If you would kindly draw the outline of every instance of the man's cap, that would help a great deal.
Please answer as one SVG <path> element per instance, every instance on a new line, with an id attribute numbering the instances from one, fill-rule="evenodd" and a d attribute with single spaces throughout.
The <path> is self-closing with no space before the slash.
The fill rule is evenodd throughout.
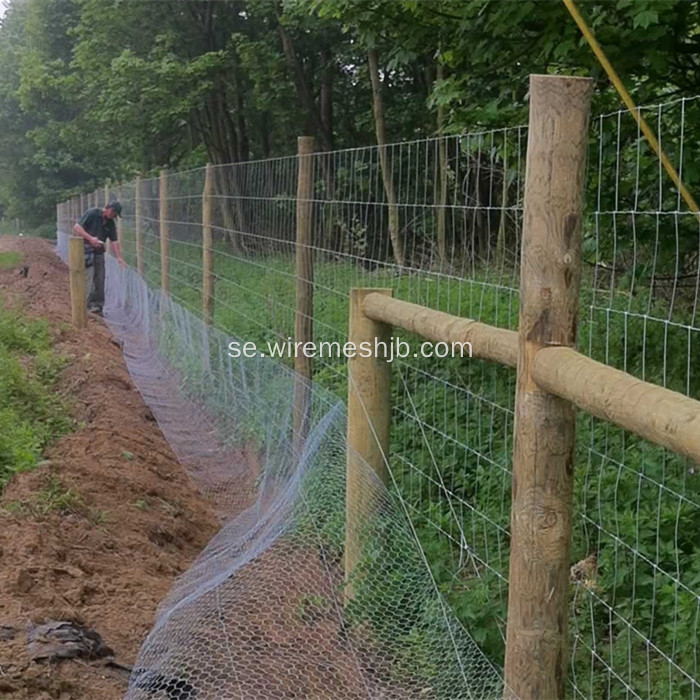
<path id="1" fill-rule="evenodd" d="M 121 217 L 122 209 L 122 205 L 117 201 L 112 201 L 106 205 L 106 208 L 112 209 L 117 215 L 117 216 Z"/>

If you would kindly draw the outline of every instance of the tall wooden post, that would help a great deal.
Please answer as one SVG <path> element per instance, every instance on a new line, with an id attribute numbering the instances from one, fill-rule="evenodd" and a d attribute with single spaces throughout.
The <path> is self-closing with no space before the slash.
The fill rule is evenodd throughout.
<path id="1" fill-rule="evenodd" d="M 508 620 L 505 668 L 505 698 L 523 700 L 564 700 L 568 659 L 567 638 L 570 539 L 571 535 L 575 410 L 571 404 L 539 389 L 532 378 L 532 363 L 539 349 L 551 346 L 571 346 L 575 343 L 579 300 L 582 201 L 592 80 L 557 76 L 531 76 L 529 133 L 524 204 L 518 370 L 515 412 Z"/>
<path id="2" fill-rule="evenodd" d="M 122 216 L 118 216 L 116 224 L 118 241 L 121 242 L 123 233 L 123 220 Z M 123 187 L 119 186 L 117 192 L 117 198 L 120 203 L 122 202 L 123 194 L 122 188 Z"/>
<path id="3" fill-rule="evenodd" d="M 141 178 L 139 174 L 136 179 L 135 186 L 135 218 L 134 222 L 135 238 L 136 252 L 137 268 L 139 275 L 143 275 L 143 256 L 142 233 L 142 209 L 141 186 Z"/>
<path id="4" fill-rule="evenodd" d="M 344 567 L 346 587 L 345 595 L 348 600 L 354 596 L 353 573 L 361 559 L 364 535 L 363 528 L 377 509 L 379 490 L 371 487 L 372 470 L 381 481 L 386 482 L 388 475 L 386 460 L 388 456 L 391 415 L 391 366 L 387 359 L 392 330 L 390 325 L 372 320 L 363 313 L 362 304 L 366 295 L 377 292 L 391 296 L 391 289 L 364 289 L 354 288 L 350 290 L 349 342 L 359 349 L 361 343 L 369 343 L 372 349 L 372 357 L 363 357 L 358 354 L 348 360 L 347 454 L 346 473 L 346 521 Z M 375 346 L 379 351 L 375 355 Z"/>
<path id="5" fill-rule="evenodd" d="M 84 238 L 76 236 L 70 236 L 68 242 L 69 268 L 70 295 L 71 301 L 72 321 L 74 326 L 81 328 L 86 326 L 85 270 L 84 251 Z"/>
<path id="6" fill-rule="evenodd" d="M 167 169 L 162 169 L 160 175 L 159 199 L 160 205 L 159 209 L 160 229 L 161 279 L 161 283 L 162 291 L 166 293 L 169 291 L 169 251 L 168 228 L 167 193 Z"/>
<path id="7" fill-rule="evenodd" d="M 296 205 L 296 297 L 295 334 L 296 348 L 300 349 L 313 340 L 313 224 L 312 219 L 314 179 L 314 165 L 315 137 L 298 137 L 298 181 Z M 310 404 L 312 369 L 312 357 L 297 349 L 295 357 L 295 368 L 297 379 L 295 386 L 294 415 L 294 449 L 297 454 L 307 435 Z"/>
<path id="8" fill-rule="evenodd" d="M 110 184 L 108 179 L 105 185 L 103 191 L 99 189 L 95 191 L 95 206 L 101 209 L 110 202 Z M 105 244 L 105 248 L 106 252 L 111 253 L 111 241 L 108 239 Z M 104 196 L 104 203 L 102 203 L 98 200 Z M 119 234 L 117 231 L 117 237 L 119 240 Z M 116 226 L 119 225 L 117 220 Z"/>
<path id="9" fill-rule="evenodd" d="M 202 306 L 204 323 L 209 325 L 213 324 L 214 304 L 213 250 L 212 231 L 212 204 L 213 182 L 213 173 L 211 164 L 206 164 L 205 179 L 202 200 L 202 270 L 203 274 L 202 283 Z"/>

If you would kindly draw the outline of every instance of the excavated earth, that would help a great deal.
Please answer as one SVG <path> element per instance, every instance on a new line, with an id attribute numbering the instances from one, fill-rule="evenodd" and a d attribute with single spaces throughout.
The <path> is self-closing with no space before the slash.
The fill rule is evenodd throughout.
<path id="1" fill-rule="evenodd" d="M 48 620 L 72 620 L 96 630 L 123 666 L 130 666 L 153 622 L 157 604 L 165 597 L 175 577 L 183 572 L 219 527 L 214 510 L 188 478 L 131 381 L 118 345 L 101 319 L 91 317 L 85 330 L 71 328 L 67 270 L 47 240 L 0 236 L 0 251 L 20 251 L 30 271 L 25 279 L 16 268 L 0 269 L 0 297 L 3 307 L 18 309 L 30 317 L 48 319 L 53 333 L 55 352 L 70 358 L 57 387 L 70 403 L 76 429 L 50 446 L 36 470 L 15 475 L 0 497 L 0 699 L 5 700 L 115 700 L 124 696 L 129 672 L 115 666 L 82 660 L 41 663 L 31 661 L 26 647 L 29 626 Z"/>
<path id="2" fill-rule="evenodd" d="M 152 626 L 158 604 L 219 528 L 219 515 L 240 513 L 255 497 L 254 483 L 260 468 L 252 447 L 231 455 L 220 447 L 207 451 L 193 444 L 199 459 L 178 461 L 129 376 L 120 347 L 101 318 L 90 317 L 84 330 L 71 327 L 67 269 L 47 240 L 0 236 L 0 251 L 20 251 L 24 259 L 13 269 L 0 269 L 0 302 L 31 317 L 48 319 L 53 333 L 55 351 L 69 359 L 57 388 L 71 405 L 76 430 L 48 447 L 38 468 L 15 476 L 0 495 L 0 700 L 116 700 L 124 696 L 137 652 Z M 215 681 L 215 696 L 289 700 L 432 697 L 425 688 L 416 694 L 392 680 L 391 662 L 356 631 L 350 638 L 338 614 L 342 575 L 338 562 L 331 562 L 310 543 L 292 545 L 282 538 L 216 590 L 221 604 L 215 623 L 205 618 L 192 623 L 188 652 L 201 662 L 201 683 Z M 96 631 L 113 651 L 116 664 L 79 659 L 45 662 L 31 661 L 27 637 L 32 626 L 52 620 L 72 621 Z M 175 389 L 159 380 L 156 387 L 142 383 L 142 390 L 174 411 L 181 408 Z M 236 644 L 222 652 L 220 625 L 233 632 Z M 184 441 L 196 440 L 197 418 L 190 415 L 191 430 L 183 429 Z M 205 487 L 208 499 L 196 489 L 186 470 Z M 222 672 L 232 659 L 237 673 Z M 26 278 L 18 273 L 25 264 L 30 268 Z M 207 471 L 209 484 L 197 469 Z"/>

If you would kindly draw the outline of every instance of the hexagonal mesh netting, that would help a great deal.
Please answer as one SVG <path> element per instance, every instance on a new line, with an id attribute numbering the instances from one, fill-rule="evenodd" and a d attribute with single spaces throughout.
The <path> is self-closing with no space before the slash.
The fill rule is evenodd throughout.
<path id="1" fill-rule="evenodd" d="M 143 646 L 131 677 L 128 700 L 165 698 L 175 700 L 239 698 L 349 698 L 496 698 L 502 694 L 502 678 L 442 600 L 402 505 L 368 468 L 361 477 L 363 492 L 372 494 L 372 512 L 363 513 L 359 534 L 363 552 L 347 586 L 342 569 L 345 533 L 345 409 L 333 395 L 315 387 L 311 392 L 311 423 L 304 446 L 296 453 L 291 442 L 295 372 L 272 358 L 231 359 L 227 351 L 231 339 L 149 286 L 131 269 L 120 270 L 110 258 L 107 321 L 123 345 L 129 370 L 175 452 L 203 492 L 215 502 L 224 525 L 160 606 L 156 624 Z"/>

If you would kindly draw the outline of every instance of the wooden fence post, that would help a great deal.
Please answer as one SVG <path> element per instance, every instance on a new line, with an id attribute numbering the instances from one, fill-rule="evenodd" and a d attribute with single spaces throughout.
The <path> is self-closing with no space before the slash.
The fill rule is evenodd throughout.
<path id="1" fill-rule="evenodd" d="M 101 209 L 110 202 L 110 192 L 111 192 L 109 179 L 107 180 L 104 186 L 104 204 L 99 203 L 99 199 L 102 195 L 102 191 L 99 189 L 95 191 L 95 206 Z M 108 238 L 105 244 L 105 251 L 109 253 L 111 252 L 111 242 Z M 115 222 L 115 227 L 118 226 L 119 219 L 118 218 L 116 224 Z M 119 241 L 119 233 L 117 230 L 117 238 Z"/>
<path id="2" fill-rule="evenodd" d="M 168 228 L 167 193 L 167 169 L 162 169 L 160 175 L 159 197 L 160 241 L 161 273 L 161 288 L 164 293 L 168 293 L 169 289 L 169 251 Z"/>
<path id="3" fill-rule="evenodd" d="M 213 269 L 212 211 L 213 175 L 212 166 L 208 163 L 205 170 L 205 179 L 202 200 L 202 270 L 203 274 L 202 283 L 202 305 L 203 317 L 205 324 L 209 325 L 213 324 L 214 306 L 214 284 Z"/>
<path id="4" fill-rule="evenodd" d="M 314 137 L 298 137 L 298 180 L 296 206 L 296 300 L 295 327 L 295 368 L 297 379 L 295 386 L 293 436 L 294 451 L 297 456 L 307 435 L 310 404 L 312 372 L 312 358 L 298 349 L 313 341 L 313 224 L 314 156 L 316 145 Z"/>
<path id="5" fill-rule="evenodd" d="M 141 186 L 141 178 L 140 175 L 136 177 L 135 188 L 135 218 L 134 222 L 135 240 L 136 251 L 137 269 L 139 275 L 143 276 L 143 257 L 142 234 L 142 209 Z"/>
<path id="6" fill-rule="evenodd" d="M 392 294 L 390 289 L 366 289 L 354 288 L 350 290 L 349 342 L 359 349 L 361 343 L 369 343 L 372 349 L 372 357 L 362 357 L 358 354 L 348 360 L 347 456 L 346 471 L 346 521 L 344 567 L 346 588 L 345 597 L 350 600 L 354 595 L 353 572 L 361 559 L 363 544 L 363 527 L 378 507 L 377 499 L 378 491 L 368 486 L 368 466 L 383 482 L 387 482 L 388 472 L 385 461 L 388 456 L 391 415 L 391 366 L 386 357 L 392 330 L 389 324 L 375 321 L 367 317 L 362 310 L 363 300 L 369 293 Z M 381 351 L 374 355 L 375 346 Z"/>
<path id="7" fill-rule="evenodd" d="M 532 363 L 538 350 L 551 346 L 571 346 L 575 343 L 579 301 L 582 201 L 592 83 L 590 79 L 536 75 L 530 77 L 530 112 L 525 191 L 521 268 L 518 376 L 516 386 L 509 587 L 504 698 L 523 700 L 564 700 L 568 659 L 567 632 L 575 422 L 575 409 L 571 404 L 539 389 L 532 378 Z"/>
<path id="8" fill-rule="evenodd" d="M 73 325 L 79 328 L 84 328 L 86 324 L 85 270 L 84 251 L 84 238 L 76 236 L 70 236 L 68 243 L 70 292 L 71 301 L 72 319 Z"/>
<path id="9" fill-rule="evenodd" d="M 123 220 L 122 216 L 118 216 L 116 224 L 118 241 L 121 243 L 123 232 Z M 122 202 L 123 194 L 122 186 L 120 185 L 117 191 L 117 198 L 120 203 Z"/>

